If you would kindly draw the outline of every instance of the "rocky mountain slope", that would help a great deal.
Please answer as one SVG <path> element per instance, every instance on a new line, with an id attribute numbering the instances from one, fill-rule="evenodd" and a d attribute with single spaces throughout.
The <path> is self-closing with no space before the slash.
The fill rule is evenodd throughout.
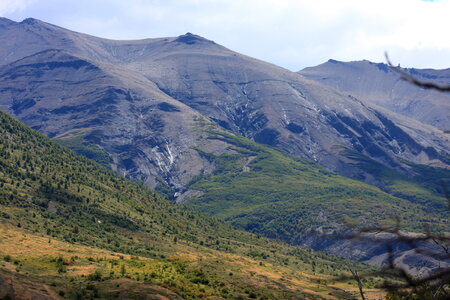
<path id="1" fill-rule="evenodd" d="M 294 155 L 316 161 L 331 170 L 355 177 L 364 172 L 368 182 L 372 175 L 348 162 L 348 158 L 341 151 L 342 147 L 355 150 L 388 166 L 408 173 L 401 160 L 444 166 L 442 152 L 448 151 L 448 138 L 435 129 L 404 118 L 395 122 L 385 114 L 352 97 L 314 82 L 287 70 L 236 53 L 201 37 L 189 33 L 180 37 L 129 41 L 111 41 L 73 32 L 33 19 L 27 19 L 20 23 L 1 18 L 0 40 L 5 41 L 0 53 L 2 63 L 0 107 L 26 123 L 53 137 L 62 135 L 74 129 L 84 129 L 83 142 L 98 145 L 112 155 L 111 159 L 115 168 L 131 178 L 146 181 L 149 186 L 155 186 L 154 174 L 164 179 L 174 190 L 179 190 L 202 169 L 209 169 L 192 150 L 194 143 L 192 118 L 201 114 L 227 129 L 259 142 L 273 146 Z M 67 55 L 84 62 L 74 66 L 62 65 L 57 56 Z M 101 123 L 108 123 L 109 129 L 92 130 Z M 137 150 L 135 140 L 141 140 L 143 135 L 152 140 L 143 141 Z M 86 109 L 86 102 L 95 104 L 94 111 Z M 77 89 L 81 84 L 86 91 L 80 94 Z M 65 77 L 50 80 L 57 73 Z"/>
<path id="2" fill-rule="evenodd" d="M 330 61 L 314 67 L 306 68 L 298 73 L 304 76 L 342 91 L 351 94 L 357 98 L 364 99 L 397 113 L 410 117 L 424 123 L 429 124 L 441 129 L 446 130 L 450 128 L 450 119 L 449 115 L 450 107 L 450 94 L 420 88 L 403 81 L 399 78 L 398 74 L 389 69 L 388 65 L 381 63 L 374 63 L 367 61 L 342 62 L 334 60 L 328 60 Z M 442 85 L 450 85 L 450 69 L 439 70 L 407 68 L 403 70 L 420 80 L 425 82 L 430 81 Z"/>
<path id="3" fill-rule="evenodd" d="M 2 69 L 0 88 L 2 97 L 0 108 L 9 111 L 28 125 L 80 151 L 90 157 L 109 165 L 126 177 L 145 182 L 149 187 L 155 187 L 161 179 L 170 184 L 174 190 L 181 188 L 200 172 L 208 172 L 212 167 L 198 153 L 195 147 L 201 147 L 205 150 L 220 153 L 227 150 L 225 143 L 205 140 L 201 135 L 201 128 L 206 124 L 215 125 L 197 112 L 164 94 L 150 81 L 136 73 L 130 72 L 125 73 L 110 64 L 93 62 L 59 50 L 47 50 L 30 56 L 8 65 Z"/>

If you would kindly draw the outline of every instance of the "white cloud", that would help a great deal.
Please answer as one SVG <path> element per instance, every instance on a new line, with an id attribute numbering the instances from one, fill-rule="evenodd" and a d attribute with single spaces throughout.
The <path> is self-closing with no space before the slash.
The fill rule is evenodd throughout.
<path id="1" fill-rule="evenodd" d="M 1 16 L 13 13 L 17 11 L 19 11 L 24 10 L 27 6 L 28 5 L 34 1 L 35 0 L 1 0 L 0 3 L 0 16 Z"/>
<path id="2" fill-rule="evenodd" d="M 219 0 L 74 0 L 46 0 L 34 1 L 1 0 L 0 13 L 17 20 L 30 16 L 71 29 L 109 38 L 130 39 L 179 35 L 188 31 L 202 35 L 239 52 L 278 64 L 293 70 L 320 63 L 330 58 L 345 60 L 366 59 L 383 62 L 383 51 L 388 51 L 392 58 L 406 66 L 444 68 L 450 67 L 450 41 L 447 37 L 450 26 L 450 0 L 433 1 L 409 0 L 313 0 L 251 0 L 241 1 Z"/>

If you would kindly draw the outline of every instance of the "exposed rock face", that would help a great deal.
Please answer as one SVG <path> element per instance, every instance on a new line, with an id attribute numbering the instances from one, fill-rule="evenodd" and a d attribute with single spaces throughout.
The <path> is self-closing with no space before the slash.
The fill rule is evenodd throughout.
<path id="1" fill-rule="evenodd" d="M 448 143 L 445 137 L 433 128 L 428 128 L 424 133 L 421 124 L 402 118 L 413 128 L 414 134 L 424 138 L 423 145 L 419 144 L 404 131 L 400 124 L 392 122 L 384 113 L 355 98 L 317 84 L 284 69 L 235 53 L 204 39 L 199 38 L 197 43 L 188 48 L 178 42 L 165 45 L 160 53 L 155 53 L 151 58 L 159 64 L 158 68 L 142 63 L 140 71 L 158 85 L 160 89 L 170 96 L 208 116 L 225 128 L 241 134 L 256 141 L 286 150 L 292 154 L 317 161 L 333 170 L 346 169 L 334 148 L 338 144 L 358 151 L 394 167 L 398 166 L 397 157 L 419 162 L 418 157 L 424 154 L 430 161 L 438 157 L 428 146 L 441 150 L 448 149 Z M 131 62 L 126 67 L 137 69 L 138 62 Z"/>
<path id="2" fill-rule="evenodd" d="M 95 63 L 59 50 L 46 50 L 17 61 L 2 68 L 0 84 L 1 96 L 0 107 L 8 111 L 28 125 L 52 137 L 67 139 L 82 137 L 85 143 L 94 144 L 110 154 L 112 167 L 126 177 L 145 182 L 148 186 L 155 187 L 158 183 L 158 178 L 162 178 L 176 190 L 181 189 L 192 177 L 211 168 L 208 162 L 199 156 L 194 147 L 199 147 L 214 148 L 215 141 L 206 141 L 200 135 L 202 126 L 216 126 L 193 110 L 162 93 L 154 84 L 138 74 L 127 72 L 104 63 Z"/>
<path id="3" fill-rule="evenodd" d="M 178 186 L 186 182 L 192 169 L 174 168 L 177 162 L 186 158 L 191 150 L 193 137 L 187 133 L 194 115 L 209 117 L 222 127 L 257 141 L 318 162 L 330 169 L 349 176 L 362 170 L 353 170 L 339 152 L 340 147 L 350 148 L 395 168 L 402 169 L 401 158 L 416 162 L 441 164 L 439 152 L 448 150 L 448 139 L 432 127 L 424 129 L 421 124 L 396 116 L 401 121 L 395 122 L 382 112 L 357 99 L 307 79 L 293 72 L 238 54 L 199 36 L 190 33 L 174 38 L 149 39 L 136 41 L 111 41 L 73 32 L 33 19 L 27 19 L 19 24 L 3 18 L 0 39 L 5 42 L 0 52 L 0 60 L 4 65 L 1 77 L 1 107 L 26 123 L 51 136 L 58 136 L 76 128 L 96 128 L 84 138 L 113 154 L 113 159 L 118 170 L 129 177 L 146 181 L 151 186 L 156 185 L 149 177 L 159 176 Z M 61 59 L 53 59 L 56 53 L 72 56 L 68 63 Z M 139 143 L 154 150 L 148 151 L 134 149 Z M 144 166 L 150 156 L 154 169 Z M 100 134 L 109 136 L 99 140 L 91 137 Z M 176 184 L 167 178 L 178 178 Z M 111 144 L 123 144 L 120 148 Z M 407 130 L 402 123 L 408 123 Z"/>
<path id="4" fill-rule="evenodd" d="M 387 233 L 378 233 L 362 234 L 357 238 L 344 238 L 354 236 L 350 230 L 343 228 L 337 231 L 331 230 L 323 230 L 320 228 L 317 230 L 313 230 L 308 234 L 303 235 L 298 244 L 312 249 L 331 253 L 375 265 L 389 265 L 390 253 L 395 266 L 403 269 L 416 276 L 424 276 L 441 271 L 450 267 L 450 260 L 441 258 L 446 254 L 443 248 L 432 240 L 418 241 L 411 244 L 405 241 L 398 240 L 395 235 Z M 412 238 L 413 233 L 408 233 Z M 408 236 L 407 232 L 402 234 Z M 391 249 L 389 253 L 389 246 Z"/>
<path id="5" fill-rule="evenodd" d="M 397 73 L 393 72 L 386 64 L 366 61 L 342 62 L 334 60 L 329 61 L 315 67 L 306 68 L 298 73 L 304 76 L 353 95 L 359 98 L 364 99 L 397 113 L 407 116 L 427 124 L 429 124 L 441 129 L 450 129 L 450 117 L 448 113 L 450 110 L 450 94 L 420 88 L 401 80 Z M 450 85 L 450 69 L 437 70 L 429 69 L 413 69 L 403 69 L 420 80 L 426 82 L 432 81 L 437 84 L 444 85 Z"/>

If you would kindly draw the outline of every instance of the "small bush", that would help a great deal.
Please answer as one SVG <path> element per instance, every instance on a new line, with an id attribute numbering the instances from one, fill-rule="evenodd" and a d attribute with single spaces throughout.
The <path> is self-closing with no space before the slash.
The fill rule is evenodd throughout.
<path id="1" fill-rule="evenodd" d="M 88 275 L 88 279 L 92 281 L 101 281 L 102 279 L 102 274 L 100 270 L 97 270 L 93 273 Z"/>

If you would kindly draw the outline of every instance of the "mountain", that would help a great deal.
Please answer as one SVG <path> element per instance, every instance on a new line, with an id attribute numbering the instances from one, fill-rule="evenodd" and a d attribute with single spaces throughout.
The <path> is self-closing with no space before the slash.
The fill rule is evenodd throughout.
<path id="1" fill-rule="evenodd" d="M 112 41 L 74 32 L 34 19 L 27 19 L 19 23 L 0 18 L 0 41 L 6 41 L 0 50 L 0 108 L 26 124 L 59 142 L 111 168 L 126 177 L 156 188 L 178 202 L 219 217 L 251 231 L 320 250 L 324 248 L 323 232 L 331 231 L 336 237 L 326 243 L 326 250 L 350 256 L 359 251 L 359 259 L 369 260 L 380 252 L 369 251 L 362 245 L 345 253 L 337 236 L 346 230 L 345 219 L 358 222 L 362 225 L 391 224 L 390 215 L 404 215 L 403 222 L 406 230 L 419 230 L 425 224 L 435 230 L 448 231 L 446 201 L 439 180 L 448 177 L 448 138 L 438 129 L 383 109 L 279 67 L 234 52 L 211 41 L 190 33 L 178 37 L 127 41 Z M 339 176 L 332 171 L 375 185 L 381 189 Z"/>
<path id="2" fill-rule="evenodd" d="M 186 209 L 137 184 L 124 179 L 115 173 L 57 144 L 46 137 L 25 126 L 4 113 L 0 111 L 0 258 L 0 296 L 4 299 L 57 299 L 63 298 L 137 299 L 151 295 L 155 299 L 195 299 L 203 297 L 224 297 L 286 299 L 297 299 L 305 297 L 352 297 L 356 292 L 356 286 L 333 284 L 328 285 L 326 280 L 348 274 L 344 271 L 347 261 L 330 255 L 319 254 L 240 231 L 223 222 L 207 217 Z M 359 270 L 375 270 L 365 265 L 356 264 Z M 374 277 L 372 286 L 381 282 L 381 278 Z"/>
<path id="3" fill-rule="evenodd" d="M 191 148 L 208 141 L 193 141 L 202 135 L 192 120 L 201 115 L 229 130 L 261 143 L 276 147 L 293 155 L 316 161 L 330 170 L 354 177 L 364 172 L 368 182 L 373 175 L 349 162 L 341 147 L 353 150 L 395 169 L 408 174 L 408 167 L 403 164 L 403 160 L 440 166 L 447 165 L 442 153 L 449 149 L 448 138 L 437 130 L 405 118 L 393 123 L 391 117 L 361 101 L 284 69 L 234 52 L 211 41 L 190 33 L 174 38 L 147 39 L 136 41 L 112 41 L 74 32 L 34 19 L 27 19 L 19 23 L 1 19 L 0 41 L 4 41 L 0 56 L 2 62 L 0 107 L 29 125 L 52 137 L 59 137 L 75 129 L 82 142 L 98 146 L 110 154 L 113 168 L 128 177 L 146 182 L 151 187 L 156 186 L 155 176 L 161 178 L 176 192 L 183 192 L 185 184 L 199 174 L 201 169 L 211 169 Z M 70 67 L 64 60 L 80 61 Z M 151 140 L 140 142 L 144 136 Z M 89 109 L 86 102 L 96 107 Z"/>
<path id="4" fill-rule="evenodd" d="M 368 61 L 364 61 L 342 62 L 334 60 L 328 60 L 330 61 L 314 67 L 306 68 L 298 73 L 304 76 L 352 95 L 360 99 L 363 99 L 392 111 L 444 130 L 450 129 L 450 118 L 448 112 L 450 109 L 450 94 L 421 88 L 401 80 L 397 73 L 391 70 L 388 65 L 381 63 L 375 63 Z M 401 68 L 402 70 L 410 74 L 420 80 L 426 82 L 432 82 L 442 85 L 450 85 L 450 69 L 437 70 L 431 69 Z"/>
<path id="5" fill-rule="evenodd" d="M 1 76 L 6 80 L 1 84 L 2 100 L 10 99 L 6 110 L 10 111 L 28 125 L 79 150 L 91 158 L 101 158 L 101 162 L 112 167 L 126 177 L 145 182 L 148 186 L 153 187 L 158 184 L 157 178 L 165 180 L 175 188 L 180 188 L 194 176 L 210 168 L 194 148 L 206 144 L 205 149 L 216 148 L 220 152 L 224 146 L 211 141 L 204 140 L 200 135 L 202 123 L 212 123 L 193 110 L 169 97 L 160 91 L 150 82 L 138 74 L 120 72 L 111 65 L 97 64 L 76 56 L 65 53 L 59 50 L 47 50 L 25 58 L 7 66 Z M 29 84 L 35 76 L 39 77 L 39 81 Z"/>

